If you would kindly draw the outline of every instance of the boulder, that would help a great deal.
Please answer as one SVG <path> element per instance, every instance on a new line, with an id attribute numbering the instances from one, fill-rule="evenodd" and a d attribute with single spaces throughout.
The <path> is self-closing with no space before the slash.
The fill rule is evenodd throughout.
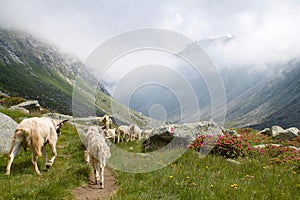
<path id="1" fill-rule="evenodd" d="M 282 127 L 278 126 L 272 126 L 271 131 L 271 136 L 274 137 L 278 136 L 279 134 L 285 131 Z"/>
<path id="2" fill-rule="evenodd" d="M 292 128 L 285 129 L 294 135 L 296 137 L 298 137 L 300 132 L 298 128 L 294 127 L 290 127 Z"/>
<path id="3" fill-rule="evenodd" d="M 221 129 L 216 123 L 208 121 L 204 121 L 200 122 L 192 123 L 174 124 L 166 125 L 158 127 L 153 129 L 151 136 L 143 142 L 143 147 L 145 151 L 153 151 L 161 148 L 167 145 L 172 147 L 176 146 L 185 147 L 193 141 L 197 136 L 201 134 L 208 135 L 213 135 L 218 136 L 223 134 Z"/>
<path id="4" fill-rule="evenodd" d="M 30 112 L 28 112 L 30 111 L 22 107 L 15 106 L 11 106 L 8 110 L 13 111 L 17 111 L 27 115 L 29 115 Z"/>
<path id="5" fill-rule="evenodd" d="M 22 112 L 26 112 L 25 113 L 28 111 L 30 113 L 35 112 L 39 112 L 41 111 L 41 107 L 38 101 L 36 100 L 32 100 L 24 102 L 23 102 L 17 105 L 10 107 L 10 110 L 14 110 L 18 109 Z"/>
<path id="6" fill-rule="evenodd" d="M 256 149 L 260 149 L 268 147 L 269 146 L 278 147 L 282 146 L 279 144 L 258 144 L 260 145 L 255 145 L 254 148 Z"/>
<path id="7" fill-rule="evenodd" d="M 270 128 L 266 128 L 261 131 L 256 134 L 260 134 L 270 136 L 272 135 L 272 132 Z"/>
<path id="8" fill-rule="evenodd" d="M 273 126 L 272 129 L 272 135 L 273 139 L 282 140 L 292 140 L 292 139 L 297 137 L 298 135 L 299 130 L 297 128 L 293 127 L 285 130 L 278 126 Z"/>
<path id="9" fill-rule="evenodd" d="M 240 137 L 240 133 L 239 135 L 236 130 L 233 130 L 225 129 L 224 128 L 222 129 L 225 134 L 228 134 L 232 136 Z"/>
<path id="10" fill-rule="evenodd" d="M 0 138 L 1 136 L 0 145 L 0 153 L 8 153 L 10 149 L 11 144 L 14 134 L 14 132 L 18 124 L 11 118 L 8 116 L 2 113 L 0 113 Z"/>

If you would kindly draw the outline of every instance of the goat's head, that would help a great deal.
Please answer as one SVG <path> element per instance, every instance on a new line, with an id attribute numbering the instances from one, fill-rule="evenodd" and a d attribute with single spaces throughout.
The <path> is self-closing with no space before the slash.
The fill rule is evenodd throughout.
<path id="1" fill-rule="evenodd" d="M 65 120 L 59 120 L 55 122 L 55 126 L 56 132 L 59 137 L 60 134 L 60 130 L 64 122 L 65 122 L 69 121 L 67 119 Z"/>

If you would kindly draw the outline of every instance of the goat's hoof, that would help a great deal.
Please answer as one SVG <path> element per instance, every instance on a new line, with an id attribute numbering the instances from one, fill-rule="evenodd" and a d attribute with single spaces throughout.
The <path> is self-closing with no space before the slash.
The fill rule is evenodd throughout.
<path id="1" fill-rule="evenodd" d="M 46 169 L 49 169 L 50 168 L 52 164 L 51 163 L 47 163 L 46 165 Z"/>
<path id="2" fill-rule="evenodd" d="M 10 176 L 10 172 L 6 172 L 5 174 L 6 176 Z"/>

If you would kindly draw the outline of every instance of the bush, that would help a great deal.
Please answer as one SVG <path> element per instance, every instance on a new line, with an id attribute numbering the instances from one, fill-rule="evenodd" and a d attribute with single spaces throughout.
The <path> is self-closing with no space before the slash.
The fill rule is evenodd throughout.
<path id="1" fill-rule="evenodd" d="M 197 151 L 200 151 L 202 148 L 211 149 L 211 153 L 218 155 L 220 155 L 226 158 L 235 158 L 241 156 L 243 157 L 248 156 L 252 148 L 249 143 L 244 140 L 240 137 L 232 136 L 229 134 L 225 134 L 224 136 L 220 136 L 218 137 L 216 142 L 207 142 L 212 140 L 210 135 L 205 135 L 201 134 L 193 141 L 191 145 L 188 147 Z"/>
<path id="2" fill-rule="evenodd" d="M 239 131 L 240 137 L 234 136 L 227 134 L 218 137 L 215 142 L 211 142 L 211 136 L 207 135 L 200 134 L 188 147 L 199 152 L 206 148 L 207 149 L 211 149 L 211 154 L 219 155 L 228 158 L 264 156 L 269 160 L 270 164 L 277 164 L 289 166 L 293 166 L 300 169 L 300 150 L 290 146 L 299 147 L 300 145 L 300 137 L 295 138 L 291 141 L 285 141 L 273 140 L 269 137 L 264 135 L 258 134 L 250 129 L 240 129 Z M 266 144 L 266 148 L 252 148 L 252 146 L 260 144 Z M 278 144 L 281 146 L 269 145 L 269 144 Z"/>

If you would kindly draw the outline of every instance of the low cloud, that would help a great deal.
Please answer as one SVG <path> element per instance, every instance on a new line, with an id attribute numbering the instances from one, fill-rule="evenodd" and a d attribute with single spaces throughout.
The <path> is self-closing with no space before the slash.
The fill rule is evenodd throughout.
<path id="1" fill-rule="evenodd" d="M 264 69 L 271 65 L 283 63 L 300 57 L 300 41 L 299 37 L 300 27 L 300 2 L 295 0 L 281 1 L 258 0 L 246 1 L 235 0 L 227 1 L 192 0 L 187 2 L 177 0 L 145 1 L 100 1 L 96 0 L 80 1 L 73 1 L 69 0 L 63 1 L 55 0 L 51 1 L 21 0 L 1 0 L 0 5 L 0 26 L 24 29 L 50 41 L 62 49 L 77 55 L 83 60 L 100 44 L 113 36 L 128 30 L 145 27 L 154 27 L 170 29 L 186 35 L 195 41 L 229 33 L 235 36 L 233 40 L 225 44 L 207 48 L 208 53 L 217 65 L 230 67 L 243 66 L 255 67 L 259 69 Z"/>

